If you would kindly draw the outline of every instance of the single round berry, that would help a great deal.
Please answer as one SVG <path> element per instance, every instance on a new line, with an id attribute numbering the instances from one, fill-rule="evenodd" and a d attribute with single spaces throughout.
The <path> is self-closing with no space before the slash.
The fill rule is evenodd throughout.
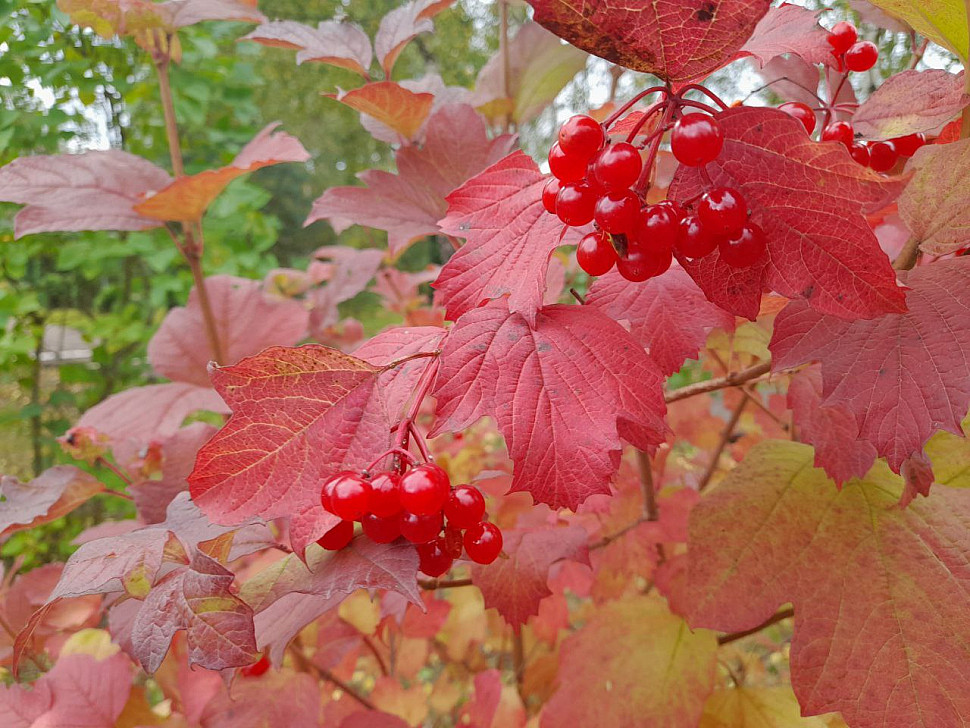
<path id="1" fill-rule="evenodd" d="M 556 178 L 552 176 L 545 184 L 542 191 L 542 200 L 545 210 L 551 214 L 556 214 L 556 204 L 558 193 L 560 189 L 560 181 Z"/>
<path id="2" fill-rule="evenodd" d="M 463 549 L 463 534 L 462 530 L 449 524 L 445 528 L 444 533 L 442 537 L 444 550 L 447 554 L 456 559 L 461 557 Z"/>
<path id="3" fill-rule="evenodd" d="M 596 192 L 587 184 L 583 182 L 570 182 L 562 185 L 558 194 L 556 205 L 557 214 L 561 221 L 567 225 L 579 227 L 592 222 L 597 198 Z"/>
<path id="4" fill-rule="evenodd" d="M 850 147 L 854 140 L 854 131 L 852 127 L 848 122 L 842 121 L 837 121 L 826 126 L 823 130 L 821 136 L 821 141 L 836 141 L 840 142 L 848 148 Z"/>
<path id="5" fill-rule="evenodd" d="M 440 533 L 443 523 L 442 513 L 438 511 L 427 515 L 421 515 L 405 512 L 400 515 L 399 519 L 400 533 L 407 540 L 415 544 L 426 543 L 434 539 Z"/>
<path id="6" fill-rule="evenodd" d="M 816 126 L 816 119 L 815 112 L 806 104 L 799 102 L 787 102 L 777 108 L 785 113 L 801 122 L 808 134 L 812 133 Z"/>
<path id="7" fill-rule="evenodd" d="M 588 233 L 582 238 L 577 249 L 577 261 L 581 268 L 590 276 L 601 276 L 611 270 L 618 257 L 608 234 L 601 232 Z"/>
<path id="8" fill-rule="evenodd" d="M 448 572 L 453 563 L 454 559 L 446 550 L 442 539 L 438 538 L 430 542 L 417 545 L 417 550 L 419 557 L 419 570 L 429 577 L 436 578 Z"/>
<path id="9" fill-rule="evenodd" d="M 336 474 L 324 482 L 321 488 L 321 504 L 325 510 L 332 513 L 332 495 L 335 485 L 344 478 L 349 477 L 355 478 L 359 475 L 352 471 L 341 471 Z"/>
<path id="10" fill-rule="evenodd" d="M 686 166 L 700 166 L 708 164 L 716 158 L 722 149 L 724 137 L 720 123 L 713 117 L 698 113 L 692 113 L 684 116 L 677 121 L 671 133 L 671 151 L 677 160 Z"/>
<path id="11" fill-rule="evenodd" d="M 869 165 L 874 171 L 881 172 L 886 172 L 893 168 L 897 161 L 899 156 L 892 142 L 888 141 L 882 141 L 869 144 Z"/>
<path id="12" fill-rule="evenodd" d="M 591 117 L 584 115 L 575 115 L 566 121 L 560 129 L 558 136 L 558 142 L 561 148 L 565 153 L 589 160 L 602 147 L 605 140 L 605 136 L 602 126 Z"/>
<path id="13" fill-rule="evenodd" d="M 566 154 L 557 143 L 550 148 L 548 158 L 551 174 L 562 182 L 578 181 L 586 177 L 588 162 L 586 158 Z"/>
<path id="14" fill-rule="evenodd" d="M 670 248 L 651 248 L 640 244 L 632 239 L 628 245 L 627 254 L 617 260 L 617 269 L 621 276 L 632 282 L 641 282 L 662 274 L 670 267 L 672 260 L 672 253 Z"/>
<path id="15" fill-rule="evenodd" d="M 368 512 L 371 487 L 370 483 L 357 474 L 351 473 L 341 477 L 335 482 L 330 491 L 330 511 L 334 514 L 347 521 L 355 521 L 360 519 L 364 514 Z"/>
<path id="16" fill-rule="evenodd" d="M 400 476 L 393 472 L 383 472 L 374 476 L 370 481 L 369 512 L 379 517 L 384 518 L 396 515 L 402 510 L 400 498 Z"/>
<path id="17" fill-rule="evenodd" d="M 631 188 L 638 180 L 642 167 L 642 159 L 640 154 L 634 146 L 626 142 L 620 142 L 606 146 L 594 159 L 591 166 L 592 174 L 599 185 L 608 190 L 619 190 Z"/>
<path id="18" fill-rule="evenodd" d="M 869 165 L 870 156 L 868 147 L 865 143 L 859 142 L 855 142 L 849 148 L 849 153 L 853 160 L 858 164 L 865 167 Z"/>
<path id="19" fill-rule="evenodd" d="M 898 154 L 903 157 L 912 157 L 926 142 L 926 136 L 922 133 L 916 133 L 896 138 L 891 140 Z"/>
<path id="20" fill-rule="evenodd" d="M 253 664 L 240 668 L 240 675 L 247 678 L 258 677 L 266 673 L 270 666 L 269 658 L 264 654 L 258 661 Z"/>
<path id="21" fill-rule="evenodd" d="M 595 205 L 594 219 L 599 226 L 608 233 L 617 234 L 624 234 L 633 230 L 637 222 L 640 209 L 640 201 L 636 194 L 628 190 L 616 190 L 599 197 Z"/>
<path id="22" fill-rule="evenodd" d="M 843 21 L 835 24 L 829 33 L 827 40 L 832 49 L 833 53 L 838 56 L 846 52 L 857 40 L 858 36 L 857 31 L 854 25 L 848 22 Z"/>
<path id="23" fill-rule="evenodd" d="M 400 501 L 403 509 L 412 514 L 425 515 L 440 511 L 450 494 L 450 482 L 447 475 L 443 469 L 431 463 L 427 463 L 413 468 L 402 476 L 400 483 Z"/>
<path id="24" fill-rule="evenodd" d="M 671 250 L 676 242 L 679 228 L 679 220 L 669 206 L 654 204 L 646 207 L 641 214 L 639 223 L 631 239 L 637 244 L 652 250 Z"/>
<path id="25" fill-rule="evenodd" d="M 657 207 L 668 210 L 678 222 L 684 219 L 687 215 L 685 210 L 681 206 L 681 205 L 674 201 L 669 199 L 665 199 L 655 204 Z"/>
<path id="26" fill-rule="evenodd" d="M 366 536 L 376 543 L 383 544 L 389 543 L 393 541 L 401 535 L 400 519 L 396 514 L 389 517 L 382 517 L 372 514 L 367 514 L 361 519 L 362 529 Z"/>
<path id="27" fill-rule="evenodd" d="M 348 545 L 352 539 L 354 534 L 354 525 L 353 521 L 343 520 L 325 533 L 317 542 L 323 549 L 334 551 L 339 551 Z"/>
<path id="28" fill-rule="evenodd" d="M 733 267 L 748 267 L 759 261 L 766 251 L 766 237 L 759 225 L 749 222 L 734 236 L 721 239 L 718 245 L 721 260 Z"/>
<path id="29" fill-rule="evenodd" d="M 461 528 L 467 528 L 481 521 L 484 516 L 486 508 L 485 499 L 478 489 L 469 485 L 461 485 L 453 490 L 443 508 L 444 515 L 449 524 Z"/>
<path id="30" fill-rule="evenodd" d="M 713 252 L 717 246 L 717 238 L 706 229 L 695 214 L 683 219 L 680 224 L 678 237 L 674 248 L 680 255 L 693 259 L 703 258 Z"/>
<path id="31" fill-rule="evenodd" d="M 503 538 L 500 529 L 490 522 L 482 522 L 470 528 L 464 534 L 464 546 L 469 558 L 478 564 L 488 564 L 493 562 L 501 552 L 503 544 Z"/>
<path id="32" fill-rule="evenodd" d="M 746 202 L 740 192 L 732 188 L 724 187 L 718 187 L 710 190 L 703 195 L 698 205 L 698 216 L 703 226 L 716 236 L 730 236 L 738 233 L 745 224 L 748 215 Z"/>
<path id="33" fill-rule="evenodd" d="M 878 49 L 876 45 L 869 41 L 860 41 L 852 45 L 845 53 L 845 63 L 847 68 L 852 71 L 859 72 L 867 71 L 874 66 L 878 58 Z"/>

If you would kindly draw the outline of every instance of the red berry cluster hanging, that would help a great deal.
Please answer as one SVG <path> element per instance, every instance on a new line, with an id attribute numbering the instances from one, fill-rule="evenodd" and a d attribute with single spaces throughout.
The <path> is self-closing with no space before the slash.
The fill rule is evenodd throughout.
<path id="1" fill-rule="evenodd" d="M 868 71 L 874 66 L 878 58 L 878 48 L 871 41 L 859 41 L 857 30 L 854 25 L 848 22 L 843 21 L 835 24 L 829 33 L 827 40 L 832 49 L 832 53 L 836 60 L 840 71 L 848 70 L 858 72 Z"/>
<path id="2" fill-rule="evenodd" d="M 913 156 L 926 142 L 926 136 L 920 132 L 884 141 L 869 141 L 855 140 L 853 127 L 848 121 L 836 121 L 829 124 L 822 130 L 821 141 L 837 141 L 845 145 L 853 160 L 861 166 L 868 167 L 877 172 L 887 172 L 894 168 L 899 159 Z M 792 113 L 782 105 L 781 109 Z"/>
<path id="3" fill-rule="evenodd" d="M 431 462 L 413 466 L 401 473 L 392 470 L 374 474 L 346 471 L 338 473 L 324 483 L 321 490 L 321 502 L 324 508 L 343 520 L 319 539 L 318 544 L 327 550 L 340 550 L 349 544 L 354 535 L 355 522 L 360 522 L 364 535 L 377 543 L 389 543 L 401 537 L 415 545 L 419 556 L 420 570 L 428 576 L 437 577 L 447 572 L 464 551 L 471 560 L 481 564 L 492 563 L 502 550 L 503 540 L 500 529 L 486 520 L 486 505 L 483 495 L 473 486 L 462 485 L 452 488 L 448 474 L 440 467 Z"/>

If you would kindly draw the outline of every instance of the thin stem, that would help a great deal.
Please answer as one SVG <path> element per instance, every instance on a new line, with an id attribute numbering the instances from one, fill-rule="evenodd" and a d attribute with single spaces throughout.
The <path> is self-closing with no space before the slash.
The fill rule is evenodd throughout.
<path id="1" fill-rule="evenodd" d="M 644 98 L 655 93 L 663 93 L 666 97 L 669 93 L 667 86 L 654 86 L 638 93 L 610 115 L 603 123 L 603 127 L 607 129 L 618 119 L 638 102 Z"/>
<path id="2" fill-rule="evenodd" d="M 389 455 L 397 455 L 405 457 L 412 464 L 416 462 L 416 458 L 408 451 L 401 448 L 391 448 L 379 456 L 364 469 L 364 472 L 368 472 L 372 470 Z"/>
<path id="3" fill-rule="evenodd" d="M 684 95 L 690 91 L 696 91 L 706 96 L 719 106 L 723 110 L 727 110 L 729 107 L 719 96 L 709 89 L 699 84 L 689 84 L 680 89 L 678 95 L 682 102 L 684 99 Z"/>
<path id="4" fill-rule="evenodd" d="M 474 584 L 470 578 L 460 578 L 458 579 L 420 579 L 418 582 L 420 587 L 425 590 L 432 590 L 470 586 Z"/>
<path id="5" fill-rule="evenodd" d="M 570 288 L 569 291 L 572 296 L 577 300 L 580 305 L 585 305 L 586 301 L 584 296 L 578 292 L 575 288 Z"/>
<path id="6" fill-rule="evenodd" d="M 185 176 L 184 167 L 180 144 L 169 75 L 169 58 L 156 59 L 154 63 L 159 85 L 166 132 L 173 172 L 176 177 Z"/>
<path id="7" fill-rule="evenodd" d="M 106 495 L 110 495 L 121 499 L 130 502 L 135 502 L 132 496 L 124 492 L 110 489 L 106 489 L 106 490 L 102 492 Z"/>
<path id="8" fill-rule="evenodd" d="M 96 464 L 106 468 L 113 473 L 129 487 L 131 484 L 131 480 L 123 471 L 104 457 L 98 457 L 95 461 Z"/>
<path id="9" fill-rule="evenodd" d="M 729 442 L 746 405 L 749 399 L 743 397 L 740 402 L 733 412 L 731 417 L 723 429 L 720 436 L 719 442 L 711 456 L 709 463 L 698 485 L 698 491 L 702 491 L 706 488 L 717 469 L 721 455 Z"/>
<path id="10" fill-rule="evenodd" d="M 415 423 L 411 422 L 409 425 L 411 439 L 417 446 L 422 458 L 425 462 L 429 462 L 433 459 L 425 441 L 420 432 L 418 431 Z"/>
<path id="11" fill-rule="evenodd" d="M 911 270 L 915 265 L 919 255 L 919 240 L 914 236 L 907 241 L 902 249 L 893 262 L 892 265 L 895 270 Z"/>
<path id="12" fill-rule="evenodd" d="M 789 607 L 780 611 L 761 624 L 748 630 L 732 633 L 725 634 L 718 637 L 718 644 L 723 645 L 731 643 L 756 633 L 771 626 L 794 616 L 794 609 Z"/>
<path id="13" fill-rule="evenodd" d="M 768 88 L 774 84 L 784 81 L 792 84 L 814 97 L 822 106 L 826 107 L 828 106 L 822 98 L 818 96 L 817 91 L 810 89 L 797 81 L 788 77 L 784 76 L 768 82 L 750 92 L 741 103 L 744 103 L 754 95 Z"/>
<path id="14" fill-rule="evenodd" d="M 418 352 L 393 361 L 383 367 L 384 371 L 397 367 L 410 361 L 422 358 L 430 358 L 440 356 L 440 351 L 437 350 L 432 352 Z"/>
<path id="15" fill-rule="evenodd" d="M 915 31 L 911 31 L 910 36 L 913 49 L 913 52 L 908 65 L 908 69 L 911 70 L 915 69 L 921 60 L 928 46 L 929 40 L 925 37 L 919 46 L 916 45 L 916 35 Z"/>
<path id="16" fill-rule="evenodd" d="M 631 143 L 653 115 L 662 110 L 665 106 L 665 101 L 661 101 L 654 104 L 645 111 L 642 116 L 628 134 L 626 140 L 627 143 Z"/>
<path id="17" fill-rule="evenodd" d="M 702 110 L 712 115 L 715 115 L 719 112 L 711 106 L 702 102 L 689 99 L 684 99 L 682 98 L 677 101 L 679 106 L 685 106 Z"/>
<path id="18" fill-rule="evenodd" d="M 767 407 L 761 400 L 757 393 L 747 385 L 740 385 L 739 390 L 749 401 L 760 409 L 781 427 L 786 433 L 789 429 L 789 425 Z M 727 365 L 719 355 L 715 351 L 710 351 L 711 355 L 725 375 L 730 371 Z"/>
<path id="19" fill-rule="evenodd" d="M 511 101 L 511 64 L 509 46 L 509 24 L 507 0 L 498 0 L 499 8 L 499 51 L 502 62 L 502 78 L 503 98 Z M 511 129 L 512 120 L 511 113 L 505 113 L 505 132 L 508 133 Z"/>
<path id="20" fill-rule="evenodd" d="M 198 250 L 193 247 L 185 251 L 187 261 L 191 270 L 202 313 L 209 345 L 217 364 L 223 364 L 227 362 L 225 353 L 218 335 L 218 330 L 211 302 L 209 298 Z"/>
<path id="21" fill-rule="evenodd" d="M 588 550 L 598 550 L 604 548 L 636 528 L 640 525 L 648 520 L 646 517 L 640 517 L 612 534 L 607 535 L 588 545 Z"/>
<path id="22" fill-rule="evenodd" d="M 761 377 L 770 373 L 771 367 L 771 362 L 764 362 L 719 378 L 715 378 L 683 387 L 672 391 L 665 394 L 665 402 L 670 403 L 701 394 L 741 385 L 746 382 L 757 380 Z"/>
<path id="23" fill-rule="evenodd" d="M 659 521 L 659 512 L 657 502 L 651 461 L 649 455 L 645 452 L 638 449 L 636 454 L 640 478 L 640 486 L 643 497 L 642 514 L 643 520 L 650 521 Z"/>
<path id="24" fill-rule="evenodd" d="M 422 374 L 416 389 L 414 398 L 405 417 L 399 425 L 394 447 L 406 450 L 411 426 L 415 421 L 423 401 L 430 390 L 438 370 L 438 358 L 434 358 Z"/>
<path id="25" fill-rule="evenodd" d="M 342 680 L 328 670 L 321 669 L 305 656 L 298 644 L 294 643 L 288 649 L 301 671 L 314 675 L 319 680 L 325 680 L 331 683 L 369 710 L 377 710 L 376 705 L 352 686 Z"/>
<path id="26" fill-rule="evenodd" d="M 516 688 L 524 705 L 526 701 L 523 688 L 525 665 L 525 656 L 523 636 L 521 629 L 517 630 L 513 630 L 513 649 L 512 654 Z"/>
<path id="27" fill-rule="evenodd" d="M 647 189 L 649 186 L 655 160 L 663 138 L 662 131 L 655 138 L 651 146 L 640 175 L 635 187 L 635 191 L 641 198 L 645 198 Z M 664 114 L 658 126 L 659 130 L 664 130 L 672 119 L 677 107 L 674 103 L 668 102 L 664 110 Z"/>
<path id="28" fill-rule="evenodd" d="M 364 635 L 363 638 L 364 643 L 373 655 L 378 664 L 382 674 L 386 676 L 389 674 L 387 665 L 383 657 L 380 653 L 377 647 L 369 636 Z"/>

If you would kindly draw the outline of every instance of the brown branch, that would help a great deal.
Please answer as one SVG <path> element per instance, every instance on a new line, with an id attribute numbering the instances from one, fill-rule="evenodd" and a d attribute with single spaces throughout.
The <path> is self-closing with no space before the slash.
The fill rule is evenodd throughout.
<path id="1" fill-rule="evenodd" d="M 761 624 L 750 629 L 739 632 L 725 634 L 718 637 L 718 645 L 724 645 L 739 640 L 756 633 L 768 627 L 790 618 L 794 616 L 794 609 L 789 607 L 780 611 Z"/>
<path id="2" fill-rule="evenodd" d="M 186 258 L 190 267 L 203 316 L 208 342 L 217 364 L 228 363 L 218 335 L 218 330 L 210 300 L 208 294 L 205 280 L 201 264 L 201 257 L 195 249 L 186 250 Z"/>
<path id="3" fill-rule="evenodd" d="M 526 702 L 526 697 L 523 690 L 525 666 L 525 656 L 523 636 L 521 629 L 517 630 L 513 630 L 513 650 L 512 654 L 516 688 L 524 706 Z"/>
<path id="4" fill-rule="evenodd" d="M 640 517 L 612 534 L 605 536 L 598 540 L 588 545 L 588 550 L 597 550 L 606 547 L 611 543 L 621 538 L 629 532 L 648 520 L 646 517 Z"/>
<path id="5" fill-rule="evenodd" d="M 655 522 L 659 520 L 659 509 L 656 497 L 656 491 L 653 474 L 653 468 L 649 455 L 645 452 L 638 449 L 636 453 L 640 479 L 640 485 L 643 498 L 641 520 Z M 666 559 L 664 544 L 657 542 L 656 549 L 658 563 L 663 563 Z"/>
<path id="6" fill-rule="evenodd" d="M 739 391 L 750 400 L 749 401 L 760 409 L 780 426 L 786 433 L 789 429 L 788 424 L 781 420 L 781 418 L 770 410 L 761 400 L 757 393 L 752 389 L 750 385 L 745 384 L 738 387 Z M 718 354 L 714 351 L 709 351 L 710 355 L 717 363 L 724 374 L 728 375 L 730 371 L 728 366 Z"/>
<path id="7" fill-rule="evenodd" d="M 288 650 L 301 671 L 313 675 L 319 680 L 328 681 L 369 710 L 377 710 L 376 705 L 350 685 L 328 670 L 320 668 L 305 656 L 297 644 L 293 643 L 289 646 Z"/>
<path id="8" fill-rule="evenodd" d="M 473 584 L 471 578 L 461 578 L 459 579 L 419 579 L 418 583 L 421 588 L 427 590 L 431 590 L 469 586 Z"/>
<path id="9" fill-rule="evenodd" d="M 706 488 L 717 469 L 721 455 L 727 445 L 748 401 L 748 398 L 742 398 L 740 402 L 733 412 L 731 417 L 723 429 L 721 433 L 719 442 L 698 485 L 698 490 L 702 491 Z"/>
<path id="10" fill-rule="evenodd" d="M 507 103 L 511 103 L 511 61 L 509 43 L 509 27 L 508 4 L 507 0 L 499 0 L 499 51 L 502 62 L 502 82 L 503 96 Z M 505 133 L 511 132 L 512 127 L 512 114 L 508 111 L 505 115 Z"/>
<path id="11" fill-rule="evenodd" d="M 896 270 L 908 270 L 912 269 L 917 261 L 919 254 L 919 240 L 914 236 L 907 241 L 902 249 L 893 262 L 892 267 Z"/>
<path id="12" fill-rule="evenodd" d="M 686 386 L 666 393 L 664 400 L 668 403 L 679 401 L 693 396 L 718 390 L 738 386 L 747 382 L 756 380 L 770 373 L 771 367 L 771 361 L 761 363 L 719 378 L 715 378 Z"/>
<path id="13" fill-rule="evenodd" d="M 363 637 L 364 643 L 368 648 L 378 663 L 381 673 L 386 676 L 389 675 L 388 667 L 383 657 L 380 653 L 377 646 L 369 636 L 365 635 Z"/>
<path id="14" fill-rule="evenodd" d="M 169 58 L 155 60 L 154 65 L 158 79 L 166 133 L 173 171 L 176 177 L 185 176 L 184 167 L 171 89 L 169 75 Z"/>

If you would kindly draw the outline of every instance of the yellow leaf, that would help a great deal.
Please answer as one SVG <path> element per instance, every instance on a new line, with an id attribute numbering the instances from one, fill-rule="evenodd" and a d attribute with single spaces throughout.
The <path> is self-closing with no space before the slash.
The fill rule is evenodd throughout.
<path id="1" fill-rule="evenodd" d="M 965 63 L 968 58 L 968 36 L 967 11 L 963 0 L 871 0 L 873 4 L 895 17 L 905 22 L 922 35 L 957 54 Z"/>
<path id="2" fill-rule="evenodd" d="M 112 642 L 108 632 L 100 629 L 87 628 L 74 633 L 65 643 L 60 652 L 61 658 L 74 654 L 82 654 L 91 656 L 98 660 L 102 660 L 120 652 L 120 647 Z"/>
<path id="3" fill-rule="evenodd" d="M 845 725 L 839 716 L 832 715 L 802 718 L 796 697 L 789 686 L 765 688 L 739 688 L 718 690 L 709 697 L 705 705 L 699 728 L 838 728 Z"/>
<path id="4" fill-rule="evenodd" d="M 370 635 L 374 633 L 380 620 L 380 608 L 376 601 L 372 601 L 366 590 L 358 590 L 342 602 L 337 610 L 341 619 L 353 626 L 364 635 Z"/>

